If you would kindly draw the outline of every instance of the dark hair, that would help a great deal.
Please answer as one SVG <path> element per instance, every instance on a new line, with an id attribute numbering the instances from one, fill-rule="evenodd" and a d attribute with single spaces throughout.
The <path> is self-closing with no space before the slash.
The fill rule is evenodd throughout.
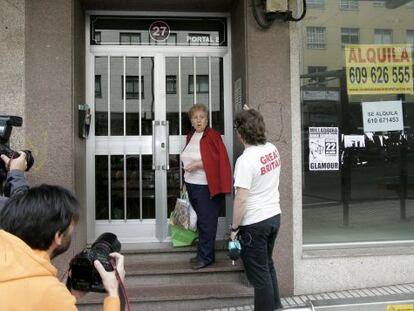
<path id="1" fill-rule="evenodd" d="M 266 130 L 264 120 L 261 114 L 257 111 L 253 109 L 245 110 L 238 113 L 237 114 L 234 121 L 234 126 L 240 135 L 244 142 L 250 145 L 254 145 L 265 144 L 267 140 L 265 133 Z"/>
<path id="2" fill-rule="evenodd" d="M 67 230 L 72 221 L 78 222 L 80 208 L 79 203 L 72 193 L 63 187 L 43 184 L 12 196 L 0 212 L 0 228 L 20 238 L 33 249 L 46 250 L 50 247 L 55 236 L 56 232 L 63 233 Z"/>

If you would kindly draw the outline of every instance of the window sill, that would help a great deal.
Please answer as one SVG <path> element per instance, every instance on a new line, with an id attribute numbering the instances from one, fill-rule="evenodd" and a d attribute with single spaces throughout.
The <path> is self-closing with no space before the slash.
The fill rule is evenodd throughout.
<path id="1" fill-rule="evenodd" d="M 350 257 L 373 256 L 384 256 L 403 255 L 414 254 L 414 241 L 388 241 L 386 242 L 372 242 L 350 243 L 315 244 L 303 245 L 302 259 L 338 257 Z"/>

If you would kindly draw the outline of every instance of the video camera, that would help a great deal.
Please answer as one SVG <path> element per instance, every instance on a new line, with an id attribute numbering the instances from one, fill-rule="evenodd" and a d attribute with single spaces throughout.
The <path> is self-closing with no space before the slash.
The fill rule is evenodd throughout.
<path id="1" fill-rule="evenodd" d="M 102 283 L 102 280 L 98 272 L 94 266 L 94 261 L 99 260 L 107 272 L 108 271 L 114 271 L 109 254 L 113 252 L 120 252 L 121 248 L 121 244 L 115 234 L 107 232 L 100 235 L 90 248 L 85 248 L 71 260 L 69 269 L 70 275 L 67 280 L 66 285 L 69 289 L 73 289 L 88 292 L 105 292 L 105 289 Z"/>
<path id="2" fill-rule="evenodd" d="M 13 126 L 21 127 L 23 121 L 21 117 L 15 116 L 8 116 L 0 115 L 0 155 L 4 154 L 10 158 L 16 159 L 21 154 L 9 148 L 9 141 Z M 34 159 L 30 150 L 22 150 L 26 155 L 26 160 L 27 164 L 26 171 L 29 171 L 34 163 Z M 7 173 L 6 167 L 4 162 L 0 160 L 0 183 L 2 184 L 6 177 Z M 8 194 L 5 195 L 8 196 Z"/>

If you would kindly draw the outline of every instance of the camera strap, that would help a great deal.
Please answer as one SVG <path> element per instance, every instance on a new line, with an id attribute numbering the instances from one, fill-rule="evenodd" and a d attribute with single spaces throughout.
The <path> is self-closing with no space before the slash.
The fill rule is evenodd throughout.
<path id="1" fill-rule="evenodd" d="M 131 311 L 131 309 L 127 292 L 124 284 L 122 280 L 116 267 L 116 263 L 114 259 L 112 258 L 111 257 L 110 261 L 113 268 L 121 290 L 122 294 L 120 298 L 122 298 L 121 301 L 121 303 L 123 299 L 125 303 L 128 311 Z"/>

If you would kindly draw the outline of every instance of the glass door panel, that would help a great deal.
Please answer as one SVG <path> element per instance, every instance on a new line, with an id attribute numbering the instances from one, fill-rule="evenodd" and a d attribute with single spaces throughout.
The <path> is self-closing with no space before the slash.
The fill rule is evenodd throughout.
<path id="1" fill-rule="evenodd" d="M 180 155 L 171 155 L 170 153 L 169 160 L 169 169 L 167 173 L 167 212 L 168 218 L 175 207 L 176 200 L 180 195 L 181 184 L 180 159 Z"/>
<path id="2" fill-rule="evenodd" d="M 153 156 L 151 155 L 142 155 L 142 198 L 143 196 L 142 203 L 142 219 L 156 219 L 155 206 L 156 202 L 155 201 L 156 194 L 155 179 L 155 173 L 152 168 Z"/>
<path id="3" fill-rule="evenodd" d="M 181 130 L 180 126 L 181 122 L 181 115 L 180 99 L 181 97 L 179 92 L 181 84 L 180 85 L 181 81 L 179 73 L 179 67 L 180 57 L 166 57 L 166 76 L 165 80 L 166 88 L 166 118 L 169 122 L 169 135 L 181 135 Z"/>
<path id="4" fill-rule="evenodd" d="M 174 56 L 169 58 L 159 53 L 152 56 L 95 56 L 94 61 L 95 96 L 94 117 L 94 170 L 95 238 L 102 232 L 114 232 L 123 241 L 164 241 L 168 234 L 168 226 L 167 219 L 174 208 L 182 183 L 182 167 L 180 155 L 185 144 L 185 135 L 192 129 L 187 113 L 194 103 L 203 103 L 208 106 L 210 125 L 224 135 L 223 57 Z M 222 207 L 221 217 L 225 215 L 225 206 Z M 226 219 L 219 218 L 224 223 Z"/>
<path id="5" fill-rule="evenodd" d="M 96 155 L 95 158 L 95 214 L 96 220 L 103 220 L 108 219 L 109 215 L 109 204 L 108 171 L 108 155 Z"/>
<path id="6" fill-rule="evenodd" d="M 151 147 L 153 138 L 152 123 L 157 107 L 155 103 L 154 88 L 154 57 L 102 56 L 96 56 L 94 61 L 95 69 L 95 126 L 94 130 L 95 136 L 94 154 L 95 166 L 94 190 L 95 204 L 95 238 L 102 232 L 114 232 L 121 239 L 140 240 L 156 239 L 155 221 L 156 217 L 156 189 L 155 174 L 152 167 L 153 151 Z"/>
<path id="7" fill-rule="evenodd" d="M 125 195 L 124 175 L 124 159 L 123 155 L 110 155 L 110 173 L 111 177 L 110 184 L 110 219 L 114 220 L 117 219 L 124 219 L 124 201 Z"/>
<path id="8" fill-rule="evenodd" d="M 210 100 L 210 76 L 209 57 L 195 57 L 195 74 L 190 77 L 190 91 L 194 91 L 195 101 L 196 103 L 200 103 L 204 104 L 209 108 Z M 211 121 L 211 118 L 208 119 Z"/>
<path id="9" fill-rule="evenodd" d="M 194 57 L 181 57 L 180 65 L 181 99 L 181 105 L 182 117 L 181 122 L 182 132 L 183 136 L 191 130 L 191 124 L 187 116 L 187 113 L 191 107 L 195 102 L 194 96 L 194 92 L 190 86 L 191 82 L 191 78 L 194 74 Z"/>
<path id="10" fill-rule="evenodd" d="M 111 136 L 119 136 L 124 135 L 124 116 L 123 83 L 124 74 L 123 57 L 110 57 L 110 79 L 109 83 L 110 87 L 110 130 L 109 132 Z"/>
<path id="11" fill-rule="evenodd" d="M 126 77 L 122 79 L 122 86 L 126 85 L 125 90 L 123 88 L 123 93 L 125 92 L 126 102 L 126 135 L 139 135 L 140 107 L 141 100 L 143 99 L 143 88 L 144 80 L 141 75 L 140 58 L 136 57 L 126 57 Z"/>
<path id="12" fill-rule="evenodd" d="M 95 57 L 95 73 L 94 77 L 95 81 L 95 102 L 95 136 L 104 136 L 108 135 L 108 59 L 107 55 L 102 57 Z"/>
<path id="13" fill-rule="evenodd" d="M 143 89 L 142 95 L 141 114 L 141 135 L 152 135 L 152 120 L 154 120 L 154 111 L 155 107 L 154 92 L 154 57 L 141 57 L 141 73 L 143 80 L 141 86 Z"/>
<path id="14" fill-rule="evenodd" d="M 126 185 L 127 207 L 127 219 L 141 219 L 141 210 L 142 198 L 140 186 L 141 184 L 141 174 L 140 155 L 127 155 L 126 158 Z"/>
<path id="15" fill-rule="evenodd" d="M 211 126 L 223 135 L 224 133 L 224 89 L 223 62 L 223 58 L 219 57 L 210 57 L 210 70 L 211 92 L 210 90 L 211 98 L 209 108 L 211 115 Z"/>

